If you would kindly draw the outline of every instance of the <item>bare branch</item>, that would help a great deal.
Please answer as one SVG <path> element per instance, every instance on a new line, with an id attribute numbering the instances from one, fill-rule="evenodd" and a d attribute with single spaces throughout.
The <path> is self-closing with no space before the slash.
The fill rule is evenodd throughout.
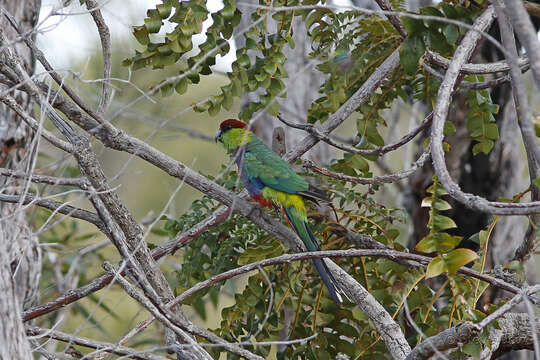
<path id="1" fill-rule="evenodd" d="M 443 138 L 443 127 L 447 116 L 451 98 L 451 95 L 462 65 L 470 56 L 480 37 L 479 33 L 475 31 L 469 31 L 457 48 L 438 93 L 434 114 L 431 137 L 431 144 L 433 164 L 436 172 L 441 183 L 451 196 L 468 207 L 476 210 L 493 214 L 508 215 L 525 215 L 535 213 L 540 213 L 540 202 L 518 203 L 491 202 L 481 197 L 472 194 L 464 193 L 452 179 L 445 164 L 442 142 Z M 486 29 L 491 23 L 494 18 L 494 11 L 493 7 L 489 7 L 474 23 L 474 27 L 481 30 Z"/>
<path id="2" fill-rule="evenodd" d="M 392 14 L 388 14 L 387 17 L 390 22 L 402 37 L 405 38 L 407 37 L 407 34 L 402 22 L 398 15 Z M 380 8 L 384 11 L 393 12 L 392 6 L 391 5 L 388 0 L 376 0 L 376 1 Z"/>
<path id="3" fill-rule="evenodd" d="M 285 124 L 293 128 L 304 130 L 319 140 L 339 149 L 353 154 L 364 155 L 376 155 L 381 156 L 387 153 L 395 150 L 406 144 L 422 131 L 430 125 L 433 113 L 429 113 L 419 125 L 396 142 L 372 149 L 359 149 L 353 146 L 339 143 L 332 139 L 328 134 L 323 132 L 317 127 L 310 124 L 304 124 L 292 123 L 286 120 L 280 115 L 276 117 Z"/>
<path id="4" fill-rule="evenodd" d="M 85 4 L 96 24 L 101 42 L 103 59 L 104 75 L 104 80 L 102 84 L 102 92 L 99 105 L 97 112 L 102 115 L 106 110 L 110 103 L 111 99 L 111 85 L 110 81 L 111 75 L 111 42 L 109 29 L 102 15 L 97 3 L 93 0 L 86 0 Z"/>
<path id="5" fill-rule="evenodd" d="M 457 347 L 461 344 L 469 342 L 478 336 L 482 330 L 492 322 L 500 318 L 523 300 L 523 296 L 528 297 L 540 290 L 540 286 L 536 286 L 527 288 L 519 292 L 509 301 L 492 313 L 477 323 L 466 322 L 445 330 L 433 336 L 426 339 L 416 346 L 407 357 L 407 360 L 422 360 L 430 358 L 436 352 L 440 352 Z"/>
<path id="6" fill-rule="evenodd" d="M 52 185 L 75 186 L 85 189 L 88 184 L 87 180 L 84 178 L 70 178 L 56 177 L 43 175 L 33 174 L 29 174 L 22 171 L 18 171 L 0 167 L 0 175 L 2 176 L 23 179 L 38 183 L 43 183 Z"/>
<path id="7" fill-rule="evenodd" d="M 530 60 L 531 68 L 537 89 L 540 89 L 540 45 L 538 42 L 537 32 L 522 2 L 523 1 L 511 1 L 505 0 L 506 7 L 504 11 L 510 17 L 515 31 L 521 43 L 524 47 Z"/>
<path id="8" fill-rule="evenodd" d="M 113 131 L 113 127 L 110 127 L 108 122 L 99 114 L 94 111 L 84 103 L 84 101 L 67 85 L 65 83 L 59 75 L 50 64 L 42 52 L 34 43 L 29 36 L 25 36 L 21 31 L 15 19 L 8 12 L 3 9 L 0 10 L 13 27 L 32 51 L 37 59 L 49 73 L 54 80 L 78 106 L 88 114 L 100 125 L 109 131 Z"/>
<path id="9" fill-rule="evenodd" d="M 36 205 L 68 216 L 86 221 L 93 224 L 103 232 L 105 229 L 104 225 L 98 215 L 92 212 L 59 202 L 48 199 L 39 198 L 28 192 L 24 198 L 20 195 L 12 195 L 0 194 L 0 201 L 12 203 L 21 203 L 24 205 Z"/>
<path id="10" fill-rule="evenodd" d="M 466 74 L 489 74 L 503 72 L 510 72 L 510 65 L 505 61 L 500 61 L 498 62 L 480 64 L 464 63 L 460 69 L 460 72 Z M 431 50 L 427 50 L 424 59 L 431 64 L 440 66 L 447 70 L 450 67 L 451 61 L 445 58 L 439 54 Z M 527 56 L 522 56 L 517 59 L 519 68 L 523 71 L 527 70 L 529 67 L 529 62 Z"/>
<path id="11" fill-rule="evenodd" d="M 396 49 L 373 73 L 355 93 L 334 113 L 330 115 L 328 119 L 316 129 L 321 134 L 327 135 L 331 132 L 347 119 L 359 106 L 367 100 L 378 87 L 382 81 L 390 76 L 399 65 L 399 49 Z M 284 156 L 285 160 L 291 162 L 298 158 L 317 143 L 320 140 L 311 134 L 302 140 Z"/>
<path id="12" fill-rule="evenodd" d="M 113 279 L 111 275 L 107 273 L 91 281 L 87 284 L 79 288 L 72 290 L 49 302 L 35 306 L 22 313 L 23 321 L 28 321 L 40 316 L 44 315 L 62 308 L 101 289 L 110 284 Z M 222 207 L 215 211 L 213 215 L 169 241 L 153 250 L 152 255 L 155 261 L 166 255 L 171 254 L 191 241 L 195 239 L 210 228 L 215 226 L 228 218 L 230 213 L 230 208 Z"/>
<path id="13" fill-rule="evenodd" d="M 459 87 L 462 88 L 477 90 L 491 88 L 510 81 L 510 75 L 504 75 L 504 76 L 493 79 L 480 82 L 476 82 L 462 81 L 459 83 Z M 444 79 L 444 75 L 440 73 L 436 70 L 424 62 L 422 65 L 426 71 L 437 78 L 442 81 Z"/>
<path id="14" fill-rule="evenodd" d="M 20 106 L 14 98 L 4 93 L 0 93 L 0 101 L 7 105 L 19 115 L 28 126 L 38 134 L 40 134 L 49 142 L 56 147 L 65 151 L 69 153 L 73 153 L 73 149 L 71 145 L 65 141 L 58 138 L 52 133 L 45 129 Z"/>
<path id="15" fill-rule="evenodd" d="M 68 343 L 95 349 L 100 351 L 123 356 L 134 359 L 147 360 L 166 360 L 167 358 L 149 353 L 148 351 L 143 351 L 130 348 L 111 343 L 102 342 L 65 333 L 60 331 L 32 326 L 27 325 L 26 328 L 26 334 L 29 336 L 40 337 L 45 337 L 61 341 Z"/>
<path id="16" fill-rule="evenodd" d="M 119 283 L 127 293 L 147 309 L 156 319 L 164 324 L 168 328 L 174 331 L 179 336 L 183 338 L 188 338 L 181 327 L 182 325 L 173 323 L 169 318 L 174 319 L 174 316 L 171 317 L 171 313 L 168 306 L 157 306 L 144 297 L 144 295 L 139 292 L 112 267 L 113 266 L 105 262 L 104 266 L 106 270 L 113 273 Z M 228 343 L 221 339 L 221 345 L 227 350 L 235 354 L 243 357 L 247 359 L 253 359 L 262 360 L 263 358 L 252 353 L 233 344 Z M 206 353 L 200 353 L 201 359 L 204 358 L 213 359 Z M 192 340 L 187 344 L 192 346 L 196 345 L 201 346 L 194 341 L 196 340 Z"/>
<path id="17" fill-rule="evenodd" d="M 529 172 L 531 195 L 531 200 L 536 201 L 540 200 L 540 190 L 535 186 L 534 181 L 540 174 L 540 149 L 532 122 L 532 117 L 531 110 L 529 106 L 524 81 L 518 68 L 518 64 L 514 56 L 509 56 L 507 60 L 511 67 L 512 86 L 514 103 L 517 115 L 517 122 L 521 132 L 527 158 Z M 514 35 L 507 17 L 504 12 L 502 0 L 495 0 L 492 2 L 496 11 L 503 45 L 510 54 L 517 55 L 517 49 Z M 529 227 L 520 246 L 516 249 L 515 258 L 522 261 L 529 257 L 531 253 L 534 249 L 536 237 L 536 224 L 540 224 L 540 214 L 531 216 L 532 223 L 529 223 Z"/>
<path id="18" fill-rule="evenodd" d="M 461 344 L 466 343 L 478 336 L 481 331 L 477 325 L 470 322 L 466 322 L 454 327 L 444 330 L 433 336 L 426 339 L 416 346 L 409 354 L 405 360 L 421 360 L 428 359 L 435 354 L 436 351 L 440 352 L 451 349 Z"/>
<path id="19" fill-rule="evenodd" d="M 371 178 L 366 178 L 351 176 L 335 172 L 315 165 L 313 161 L 309 160 L 303 160 L 302 164 L 305 168 L 326 176 L 340 180 L 357 184 L 376 184 L 396 182 L 407 178 L 423 166 L 430 157 L 430 151 L 428 147 L 428 150 L 424 151 L 418 160 L 413 163 L 409 169 L 401 171 L 397 173 L 379 176 L 375 176 Z"/>

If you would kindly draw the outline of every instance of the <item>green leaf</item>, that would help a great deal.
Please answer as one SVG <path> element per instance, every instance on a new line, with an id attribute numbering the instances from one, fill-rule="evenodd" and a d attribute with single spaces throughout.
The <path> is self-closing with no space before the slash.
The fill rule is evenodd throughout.
<path id="1" fill-rule="evenodd" d="M 432 6 L 427 6 L 420 9 L 420 12 L 422 15 L 439 17 L 443 17 L 443 15 L 440 10 Z M 438 30 L 439 25 L 440 27 L 440 22 L 433 20 L 424 20 L 424 24 L 431 28 L 434 28 Z"/>
<path id="2" fill-rule="evenodd" d="M 449 45 L 455 45 L 457 41 L 459 34 L 458 28 L 454 25 L 452 24 L 448 24 L 443 27 L 443 35 L 445 36 L 446 40 Z"/>
<path id="3" fill-rule="evenodd" d="M 435 231 L 440 231 L 449 229 L 454 228 L 458 227 L 457 226 L 454 221 L 450 218 L 446 216 L 438 214 L 434 214 L 432 218 L 431 217 L 430 222 L 433 227 Z"/>
<path id="4" fill-rule="evenodd" d="M 274 99 L 273 99 L 266 109 L 266 110 L 269 114 L 273 116 L 277 116 L 279 113 L 279 103 Z"/>
<path id="5" fill-rule="evenodd" d="M 436 239 L 436 243 L 437 251 L 440 253 L 446 253 L 456 248 L 463 238 L 458 236 L 453 236 L 447 233 L 437 233 L 439 234 L 434 234 L 434 238 Z"/>
<path id="6" fill-rule="evenodd" d="M 480 356 L 482 348 L 481 344 L 480 343 L 476 341 L 472 341 L 463 345 L 462 348 L 463 353 L 464 353 L 470 356 L 474 359 L 478 359 L 482 358 Z"/>
<path id="7" fill-rule="evenodd" d="M 147 17 L 144 19 L 145 25 L 149 33 L 158 33 L 160 30 L 162 23 L 163 25 L 162 19 L 158 10 L 152 9 L 151 9 L 147 11 Z"/>
<path id="8" fill-rule="evenodd" d="M 418 69 L 418 64 L 419 60 L 425 52 L 426 47 L 422 38 L 418 36 L 412 36 L 407 38 L 404 42 L 401 47 L 400 54 L 400 62 L 403 67 L 408 75 L 414 75 Z"/>
<path id="9" fill-rule="evenodd" d="M 426 29 L 422 20 L 419 20 L 413 19 L 409 17 L 402 17 L 401 19 L 409 37 L 417 35 L 421 36 L 425 33 L 424 32 Z"/>
<path id="10" fill-rule="evenodd" d="M 444 135 L 448 136 L 453 134 L 456 132 L 456 128 L 454 124 L 453 123 L 449 121 L 445 121 L 443 131 Z"/>
<path id="11" fill-rule="evenodd" d="M 431 260 L 427 267 L 426 272 L 426 276 L 425 274 L 426 279 L 438 276 L 439 275 L 446 271 L 446 266 L 445 262 L 441 257 L 440 255 Z"/>
<path id="12" fill-rule="evenodd" d="M 475 144 L 472 149 L 473 155 L 477 155 L 478 153 L 482 152 L 487 155 L 490 152 L 494 145 L 494 142 L 490 140 L 487 140 L 480 143 Z"/>
<path id="13" fill-rule="evenodd" d="M 162 4 L 158 4 L 156 7 L 161 18 L 161 19 L 165 19 L 169 17 L 171 13 L 172 7 L 172 3 L 168 1 L 166 3 Z"/>
<path id="14" fill-rule="evenodd" d="M 485 125 L 485 134 L 487 138 L 493 140 L 497 140 L 499 137 L 499 133 L 497 125 L 493 123 L 492 123 Z"/>
<path id="15" fill-rule="evenodd" d="M 148 45 L 150 41 L 148 29 L 144 26 L 134 26 L 132 31 L 134 36 L 138 42 L 142 45 Z"/>
<path id="16" fill-rule="evenodd" d="M 444 254 L 444 259 L 449 274 L 452 275 L 456 273 L 459 268 L 478 258 L 478 255 L 473 251 L 469 249 L 461 248 L 460 249 L 456 249 L 445 255 Z"/>
<path id="17" fill-rule="evenodd" d="M 237 62 L 239 65 L 245 68 L 249 67 L 251 63 L 248 55 L 244 54 L 239 57 L 238 56 Z"/>
<path id="18" fill-rule="evenodd" d="M 349 160 L 350 166 L 361 171 L 369 171 L 369 163 L 360 155 L 354 154 Z"/>
<path id="19" fill-rule="evenodd" d="M 534 179 L 533 183 L 539 190 L 540 188 L 540 177 L 539 177 L 535 179 Z"/>
<path id="20" fill-rule="evenodd" d="M 436 251 L 437 249 L 433 236 L 429 234 L 420 241 L 415 247 L 416 250 L 420 252 L 427 253 L 431 253 Z"/>

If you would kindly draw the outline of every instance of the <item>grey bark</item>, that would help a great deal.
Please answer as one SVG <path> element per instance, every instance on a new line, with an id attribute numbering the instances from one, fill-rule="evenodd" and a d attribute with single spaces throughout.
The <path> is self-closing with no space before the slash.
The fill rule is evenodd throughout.
<path id="1" fill-rule="evenodd" d="M 28 359 L 32 358 L 30 345 L 26 337 L 20 315 L 23 309 L 36 304 L 39 298 L 39 281 L 41 273 L 41 256 L 38 240 L 28 225 L 20 205 L 0 202 L 0 283 L 0 315 L 2 320 L 0 324 L 0 359 Z M 32 163 L 34 155 L 31 132 L 27 125 L 12 111 L 6 105 L 0 105 L 0 167 L 21 171 L 27 170 Z M 10 12 L 21 25 L 25 32 L 31 31 L 38 20 L 40 0 L 0 0 L 0 6 Z M 34 60 L 32 54 L 20 41 L 13 48 L 23 60 L 28 73 L 34 73 Z M 24 191 L 25 182 L 9 179 L 9 189 L 5 188 L 7 179 L 3 177 L 1 184 L 4 193 L 19 193 Z M 28 95 L 14 90 L 12 96 L 30 113 L 33 105 Z M 14 31 L 2 15 L 0 19 L 0 27 L 10 41 L 14 41 L 17 37 Z M 4 55 L 0 54 L 0 60 Z"/>

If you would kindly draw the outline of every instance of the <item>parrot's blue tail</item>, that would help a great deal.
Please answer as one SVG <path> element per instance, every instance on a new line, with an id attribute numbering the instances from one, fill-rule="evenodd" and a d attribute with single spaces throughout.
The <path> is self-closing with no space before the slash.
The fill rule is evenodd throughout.
<path id="1" fill-rule="evenodd" d="M 296 209 L 287 206 L 284 211 L 291 226 L 303 241 L 308 251 L 320 251 L 319 242 L 311 230 L 306 219 L 301 218 L 295 214 Z M 317 258 L 312 260 L 317 270 L 331 297 L 339 304 L 343 304 L 343 299 L 342 295 L 347 296 L 341 286 L 336 280 L 328 268 L 323 258 Z"/>

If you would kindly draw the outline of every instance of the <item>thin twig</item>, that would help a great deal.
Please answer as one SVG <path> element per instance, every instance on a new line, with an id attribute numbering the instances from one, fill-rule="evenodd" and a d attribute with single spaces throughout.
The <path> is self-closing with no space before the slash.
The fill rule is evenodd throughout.
<path id="1" fill-rule="evenodd" d="M 145 350 L 138 350 L 111 343 L 103 342 L 81 337 L 55 330 L 42 328 L 34 326 L 26 325 L 26 332 L 28 336 L 39 337 L 45 337 L 76 345 L 90 348 L 109 353 L 128 357 L 128 358 L 144 360 L 166 360 L 167 358 L 150 353 L 151 351 L 155 351 L 155 349 Z"/>
<path id="2" fill-rule="evenodd" d="M 102 84 L 102 92 L 97 112 L 102 115 L 103 115 L 110 103 L 111 99 L 111 85 L 110 81 L 111 73 L 111 42 L 109 29 L 102 15 L 97 3 L 93 0 L 86 0 L 85 4 L 95 22 L 99 35 L 102 47 L 104 80 Z"/>
<path id="3" fill-rule="evenodd" d="M 311 160 L 303 160 L 302 165 L 307 169 L 329 177 L 348 182 L 358 184 L 370 184 L 393 183 L 405 179 L 410 176 L 423 166 L 430 157 L 430 152 L 429 149 L 423 152 L 419 159 L 414 162 L 409 169 L 401 171 L 396 173 L 379 176 L 375 176 L 371 178 L 367 178 L 351 176 L 329 170 L 318 166 Z"/>
<path id="4" fill-rule="evenodd" d="M 104 225 L 98 215 L 92 212 L 59 202 L 48 199 L 39 198 L 28 192 L 27 195 L 23 197 L 19 195 L 14 195 L 0 194 L 0 202 L 21 203 L 24 205 L 36 205 L 68 216 L 86 221 L 95 225 L 99 229 L 103 231 Z"/>
<path id="5" fill-rule="evenodd" d="M 21 179 L 27 179 L 31 181 L 31 182 L 42 183 L 53 185 L 68 186 L 76 186 L 84 189 L 88 183 L 86 179 L 82 177 L 78 178 L 61 177 L 57 177 L 44 175 L 33 174 L 29 174 L 25 172 L 4 168 L 0 168 L 0 176 L 11 177 Z"/>
<path id="6" fill-rule="evenodd" d="M 381 156 L 387 153 L 395 150 L 406 144 L 410 141 L 431 124 L 432 117 L 433 113 L 429 113 L 419 125 L 397 141 L 383 146 L 372 149 L 358 149 L 358 148 L 337 142 L 317 127 L 310 124 L 304 124 L 292 123 L 286 120 L 282 116 L 278 114 L 277 118 L 282 122 L 290 127 L 303 130 L 307 132 L 319 140 L 339 149 L 349 153 L 361 155 L 376 155 Z"/>

